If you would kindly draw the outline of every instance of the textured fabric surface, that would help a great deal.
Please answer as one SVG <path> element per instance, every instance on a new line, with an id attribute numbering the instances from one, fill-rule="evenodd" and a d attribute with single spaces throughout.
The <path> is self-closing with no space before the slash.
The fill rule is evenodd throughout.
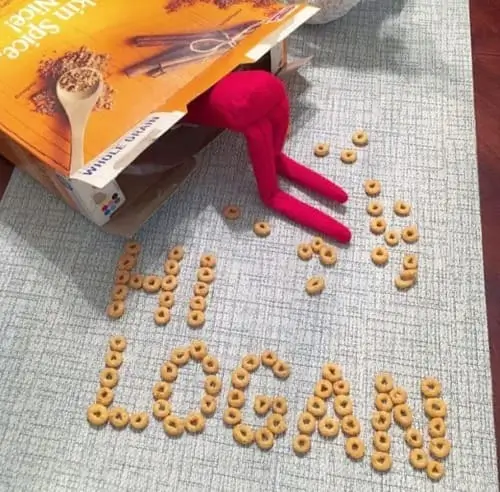
<path id="1" fill-rule="evenodd" d="M 16 173 L 0 206 L 0 380 L 0 490 L 170 490 L 177 491 L 340 490 L 344 491 L 403 490 L 496 491 L 497 486 L 489 359 L 484 298 L 467 1 L 455 0 L 445 5 L 428 0 L 402 2 L 383 0 L 363 3 L 338 22 L 320 27 L 305 26 L 291 41 L 293 55 L 315 55 L 314 61 L 289 83 L 293 108 L 293 134 L 286 147 L 290 155 L 331 177 L 351 193 L 346 209 L 318 204 L 353 228 L 352 246 L 339 249 L 338 265 L 327 270 L 316 259 L 306 264 L 297 260 L 295 246 L 312 234 L 268 213 L 259 202 L 242 141 L 226 133 L 200 156 L 202 165 L 170 202 L 150 220 L 139 236 L 144 246 L 139 271 L 161 273 L 166 250 L 177 243 L 187 247 L 171 323 L 158 328 L 151 317 L 158 297 L 132 293 L 127 301 L 127 314 L 117 322 L 107 320 L 104 311 L 122 241 L 101 232 L 22 175 Z M 400 428 L 393 427 L 393 469 L 383 477 L 371 471 L 368 457 L 356 464 L 345 457 L 343 436 L 328 442 L 314 435 L 311 453 L 300 459 L 290 451 L 298 414 L 319 376 L 321 365 L 328 360 L 339 361 L 351 383 L 356 413 L 362 423 L 362 435 L 371 454 L 370 418 L 373 407 L 373 376 L 380 370 L 390 371 L 407 390 L 418 428 L 426 429 L 419 393 L 419 378 L 429 374 L 441 379 L 449 406 L 448 435 L 453 444 L 444 479 L 435 485 L 411 468 Z M 202 435 L 170 440 L 155 420 L 143 433 L 91 429 L 85 419 L 86 408 L 93 400 L 108 338 L 112 333 L 123 333 L 129 341 L 115 402 L 134 412 L 151 408 L 151 387 L 159 377 L 159 366 L 173 348 L 201 337 L 220 361 L 224 386 L 218 409 Z M 262 368 L 252 379 L 244 420 L 256 424 L 262 421 L 252 413 L 251 400 L 256 393 L 283 394 L 289 399 L 289 431 L 270 452 L 236 446 L 221 418 L 232 370 L 245 353 L 271 348 L 292 364 L 292 377 L 281 383 Z M 412 247 L 396 246 L 386 268 L 376 268 L 369 259 L 370 250 L 381 241 L 369 233 L 362 182 L 367 178 L 381 179 L 387 221 L 394 227 L 416 222 L 422 239 Z M 219 261 L 204 329 L 195 332 L 186 327 L 185 316 L 200 253 L 213 250 Z M 192 364 L 183 368 L 172 397 L 177 414 L 183 415 L 198 405 L 202 372 Z M 418 285 L 406 293 L 397 292 L 392 284 L 404 252 L 418 252 L 421 264 Z M 354 166 L 341 165 L 337 155 L 357 127 L 367 128 L 371 141 Z M 312 274 L 324 275 L 328 286 L 322 296 L 309 299 L 304 292 L 305 279 Z M 243 219 L 228 225 L 219 210 L 230 201 L 242 206 Z M 401 198 L 410 201 L 414 211 L 409 219 L 394 218 L 392 202 Z M 250 229 L 255 219 L 269 219 L 273 232 L 268 239 L 258 239 Z M 319 141 L 332 142 L 332 155 L 323 159 L 312 158 L 312 145 Z M 297 195 L 315 204 L 315 198 L 296 190 Z"/>

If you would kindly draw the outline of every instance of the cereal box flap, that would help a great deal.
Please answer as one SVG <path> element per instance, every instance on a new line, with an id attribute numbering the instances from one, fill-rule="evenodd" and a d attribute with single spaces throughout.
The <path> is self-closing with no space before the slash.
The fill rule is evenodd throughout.
<path id="1" fill-rule="evenodd" d="M 268 0 L 150 0 L 146 2 L 125 2 L 118 0 L 5 0 L 0 3 L 0 83 L 1 97 L 0 129 L 47 165 L 64 175 L 101 187 L 115 177 L 148 146 L 183 117 L 188 103 L 240 64 L 255 60 L 313 15 L 317 9 L 303 5 L 288 6 Z"/>

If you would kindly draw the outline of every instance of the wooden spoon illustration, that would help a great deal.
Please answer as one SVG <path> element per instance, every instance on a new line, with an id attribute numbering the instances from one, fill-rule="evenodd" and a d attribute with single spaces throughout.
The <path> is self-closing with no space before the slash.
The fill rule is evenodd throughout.
<path id="1" fill-rule="evenodd" d="M 84 139 L 86 127 L 89 117 L 103 89 L 103 82 L 101 73 L 96 70 L 84 67 L 80 67 L 66 72 L 58 79 L 56 87 L 56 95 L 66 114 L 71 128 L 71 163 L 70 168 L 72 172 L 77 170 L 84 166 Z"/>

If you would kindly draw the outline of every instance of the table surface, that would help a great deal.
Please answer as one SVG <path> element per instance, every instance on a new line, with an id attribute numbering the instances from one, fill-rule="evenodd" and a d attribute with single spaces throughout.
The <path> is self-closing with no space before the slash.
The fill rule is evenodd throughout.
<path id="1" fill-rule="evenodd" d="M 494 0 L 475 0 L 470 2 L 475 103 L 477 138 L 477 153 L 479 170 L 485 282 L 493 389 L 495 423 L 497 442 L 497 455 L 500 456 L 500 229 L 497 224 L 500 213 L 500 195 L 496 186 L 500 181 L 500 141 L 498 137 L 500 133 L 500 30 L 496 29 L 500 21 L 500 4 Z M 13 166 L 0 159 L 0 199 L 3 194 L 11 176 Z"/>

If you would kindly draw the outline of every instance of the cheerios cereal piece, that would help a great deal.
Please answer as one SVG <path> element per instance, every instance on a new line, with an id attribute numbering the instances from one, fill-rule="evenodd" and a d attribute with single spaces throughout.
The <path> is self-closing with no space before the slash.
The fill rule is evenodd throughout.
<path id="1" fill-rule="evenodd" d="M 377 180 L 369 179 L 371 180 L 366 180 L 364 183 L 364 187 L 365 193 L 369 196 L 376 196 L 380 194 L 381 190 L 381 185 L 379 181 Z"/>
<path id="2" fill-rule="evenodd" d="M 233 371 L 231 378 L 231 382 L 234 387 L 238 389 L 243 389 L 247 387 L 250 381 L 250 374 L 246 370 L 241 367 L 239 367 Z"/>
<path id="3" fill-rule="evenodd" d="M 205 311 L 206 307 L 206 301 L 205 297 L 201 296 L 195 296 L 190 299 L 189 303 L 189 307 L 191 310 L 200 311 Z"/>
<path id="4" fill-rule="evenodd" d="M 141 244 L 136 241 L 128 241 L 125 245 L 124 249 L 126 253 L 131 255 L 136 256 L 140 253 L 141 249 Z"/>
<path id="5" fill-rule="evenodd" d="M 370 221 L 370 231 L 374 234 L 379 235 L 384 233 L 386 229 L 387 225 L 386 220 L 382 217 L 373 217 Z"/>
<path id="6" fill-rule="evenodd" d="M 114 407 L 108 411 L 108 419 L 110 423 L 114 428 L 119 429 L 125 428 L 129 422 L 129 416 L 127 412 L 124 408 L 118 407 Z"/>
<path id="7" fill-rule="evenodd" d="M 386 412 L 390 412 L 392 410 L 393 406 L 393 402 L 389 395 L 385 393 L 378 393 L 375 398 L 375 406 L 378 410 Z"/>
<path id="8" fill-rule="evenodd" d="M 301 434 L 295 436 L 292 443 L 293 451 L 298 455 L 302 455 L 306 454 L 310 451 L 311 447 L 311 440 L 309 435 Z"/>
<path id="9" fill-rule="evenodd" d="M 384 234 L 384 239 L 387 245 L 391 246 L 395 246 L 399 243 L 400 239 L 400 234 L 398 230 L 394 229 L 389 229 L 391 230 L 387 230 Z"/>
<path id="10" fill-rule="evenodd" d="M 203 282 L 207 284 L 209 284 L 213 282 L 215 278 L 215 273 L 213 269 L 206 267 L 202 267 L 197 270 L 197 275 L 198 281 Z"/>
<path id="11" fill-rule="evenodd" d="M 323 399 L 326 399 L 331 397 L 333 392 L 333 386 L 331 382 L 325 379 L 318 380 L 315 386 L 314 391 L 315 396 L 319 397 Z"/>
<path id="12" fill-rule="evenodd" d="M 238 408 L 238 409 L 243 407 L 245 402 L 245 397 L 243 391 L 239 390 L 240 389 L 231 388 L 228 393 L 227 400 L 229 406 L 234 408 Z"/>
<path id="13" fill-rule="evenodd" d="M 119 379 L 118 372 L 115 368 L 107 368 L 101 370 L 99 378 L 101 387 L 114 388 L 118 383 Z"/>
<path id="14" fill-rule="evenodd" d="M 111 337 L 109 341 L 109 348 L 113 351 L 122 352 L 126 350 L 127 345 L 127 341 L 125 337 L 120 335 L 116 335 L 116 336 Z"/>
<path id="15" fill-rule="evenodd" d="M 175 260 L 179 262 L 184 258 L 185 251 L 183 247 L 181 245 L 177 245 L 169 251 L 167 255 L 168 259 Z"/>
<path id="16" fill-rule="evenodd" d="M 154 384 L 152 392 L 153 396 L 155 400 L 168 400 L 172 393 L 172 387 L 170 383 L 163 381 L 159 381 Z"/>
<path id="17" fill-rule="evenodd" d="M 424 401 L 424 409 L 427 416 L 431 418 L 438 417 L 444 418 L 447 414 L 447 406 L 445 402 L 440 398 L 429 398 Z"/>
<path id="18" fill-rule="evenodd" d="M 219 363 L 217 359 L 213 356 L 209 354 L 203 358 L 201 362 L 203 371 L 207 374 L 216 374 L 219 370 Z"/>
<path id="19" fill-rule="evenodd" d="M 223 208 L 223 214 L 226 219 L 231 220 L 236 220 L 240 218 L 241 214 L 241 209 L 236 205 L 228 205 Z"/>
<path id="20" fill-rule="evenodd" d="M 389 452 L 391 447 L 391 438 L 389 434 L 385 431 L 376 431 L 373 436 L 373 446 L 376 450 L 384 452 Z"/>
<path id="21" fill-rule="evenodd" d="M 128 292 L 128 287 L 124 285 L 120 284 L 118 284 L 113 287 L 111 294 L 111 299 L 114 301 L 122 301 L 126 299 Z"/>
<path id="22" fill-rule="evenodd" d="M 234 426 L 232 432 L 234 440 L 238 443 L 244 446 L 247 446 L 253 443 L 255 438 L 255 435 L 253 431 L 250 426 L 246 424 L 241 423 Z"/>
<path id="23" fill-rule="evenodd" d="M 162 326 L 160 325 L 165 325 L 169 322 L 171 317 L 170 310 L 166 307 L 159 306 L 161 307 L 156 308 L 154 314 L 154 319 L 156 324 Z"/>
<path id="24" fill-rule="evenodd" d="M 173 307 L 175 301 L 175 297 L 172 291 L 162 291 L 159 296 L 159 306 L 164 307 L 169 309 Z"/>
<path id="25" fill-rule="evenodd" d="M 371 464 L 373 468 L 377 471 L 382 472 L 386 472 L 390 470 L 392 466 L 392 459 L 390 454 L 383 452 L 379 451 L 375 451 L 371 457 Z"/>
<path id="26" fill-rule="evenodd" d="M 328 155 L 330 147 L 328 143 L 319 143 L 314 146 L 314 155 L 318 157 L 324 157 Z"/>
<path id="27" fill-rule="evenodd" d="M 288 410 L 288 406 L 286 398 L 278 396 L 273 399 L 272 405 L 272 409 L 273 413 L 279 414 L 282 415 L 286 415 L 286 414 Z"/>
<path id="28" fill-rule="evenodd" d="M 425 377 L 421 382 L 421 392 L 424 397 L 429 398 L 436 398 L 441 396 L 442 387 L 440 382 L 436 378 L 430 377 Z"/>
<path id="29" fill-rule="evenodd" d="M 322 418 L 318 423 L 318 431 L 321 436 L 327 438 L 332 438 L 337 436 L 339 432 L 340 426 L 338 420 L 333 417 L 327 415 Z"/>
<path id="30" fill-rule="evenodd" d="M 148 426 L 149 422 L 149 417 L 147 413 L 145 412 L 139 412 L 130 415 L 130 425 L 133 429 L 138 431 L 143 430 Z"/>
<path id="31" fill-rule="evenodd" d="M 148 275 L 144 277 L 143 282 L 143 290 L 148 293 L 155 293 L 159 291 L 161 287 L 162 283 L 162 281 L 160 277 L 153 275 Z"/>
<path id="32" fill-rule="evenodd" d="M 343 149 L 340 154 L 340 159 L 343 163 L 348 164 L 353 164 L 357 159 L 357 151 L 353 149 Z"/>
<path id="33" fill-rule="evenodd" d="M 354 132 L 352 136 L 352 140 L 353 144 L 357 146 L 362 147 L 366 146 L 368 143 L 368 134 L 363 130 L 358 130 Z"/>
<path id="34" fill-rule="evenodd" d="M 388 373 L 381 373 L 376 376 L 375 381 L 375 388 L 377 392 L 382 393 L 389 393 L 393 389 L 394 385 L 392 376 Z"/>
<path id="35" fill-rule="evenodd" d="M 270 350 L 265 350 L 261 355 L 261 360 L 263 365 L 267 367 L 271 367 L 277 362 L 278 358 L 275 352 L 274 352 Z"/>
<path id="36" fill-rule="evenodd" d="M 325 245 L 321 247 L 319 254 L 319 259 L 321 264 L 325 266 L 330 266 L 334 265 L 337 261 L 337 255 L 336 251 L 334 247 L 330 245 Z"/>
<path id="37" fill-rule="evenodd" d="M 131 275 L 129 271 L 125 270 L 118 270 L 115 275 L 115 284 L 120 284 L 125 285 L 129 282 Z"/>
<path id="38" fill-rule="evenodd" d="M 428 477 L 433 480 L 436 481 L 440 480 L 443 476 L 445 472 L 444 465 L 441 463 L 437 461 L 433 460 L 429 460 L 426 467 L 426 472 Z"/>
<path id="39" fill-rule="evenodd" d="M 269 429 L 265 427 L 260 427 L 255 433 L 255 441 L 258 447 L 262 450 L 268 450 L 272 448 L 274 444 L 274 435 Z"/>
<path id="40" fill-rule="evenodd" d="M 381 202 L 375 200 L 371 200 L 368 204 L 366 209 L 368 214 L 374 217 L 376 217 L 381 216 L 384 210 L 384 208 Z"/>
<path id="41" fill-rule="evenodd" d="M 99 403 L 96 403 L 89 406 L 87 410 L 87 418 L 89 423 L 95 426 L 101 426 L 107 423 L 109 415 L 108 410 L 105 406 Z"/>
<path id="42" fill-rule="evenodd" d="M 323 277 L 317 276 L 313 276 L 307 280 L 305 288 L 306 292 L 310 295 L 318 295 L 322 293 L 325 287 L 325 281 Z"/>
<path id="43" fill-rule="evenodd" d="M 310 435 L 314 433 L 316 429 L 316 420 L 314 416 L 307 411 L 300 413 L 297 422 L 297 427 L 300 433 Z"/>
<path id="44" fill-rule="evenodd" d="M 404 217 L 409 215 L 411 211 L 411 206 L 410 204 L 406 202 L 401 200 L 397 200 L 394 204 L 393 210 L 396 215 Z"/>
<path id="45" fill-rule="evenodd" d="M 160 282 L 160 286 L 163 291 L 173 291 L 177 288 L 178 284 L 177 276 L 173 275 L 168 275 L 162 278 Z"/>
<path id="46" fill-rule="evenodd" d="M 338 416 L 343 417 L 349 415 L 353 413 L 353 404 L 352 400 L 349 396 L 345 395 L 337 395 L 334 400 L 334 408 L 335 412 Z"/>
<path id="47" fill-rule="evenodd" d="M 183 366 L 189 361 L 190 357 L 190 351 L 188 347 L 179 347 L 172 350 L 170 358 L 173 363 L 179 367 Z"/>
<path id="48" fill-rule="evenodd" d="M 170 361 L 167 361 L 161 366 L 160 371 L 160 375 L 162 379 L 163 380 L 170 383 L 175 381 L 177 379 L 178 373 L 178 366 L 174 364 L 174 363 Z"/>
<path id="49" fill-rule="evenodd" d="M 206 253 L 201 256 L 200 261 L 200 267 L 216 268 L 217 260 L 215 256 L 215 255 L 208 253 Z"/>
<path id="50" fill-rule="evenodd" d="M 204 430 L 206 422 L 205 418 L 201 412 L 197 411 L 193 411 L 188 414 L 185 419 L 184 423 L 184 427 L 187 432 L 191 434 L 194 434 L 202 432 Z"/>
<path id="51" fill-rule="evenodd" d="M 157 419 L 161 420 L 171 414 L 171 403 L 165 400 L 156 400 L 153 405 L 153 414 Z"/>
<path id="52" fill-rule="evenodd" d="M 203 311 L 199 310 L 190 310 L 187 315 L 187 324 L 192 328 L 200 328 L 204 325 L 205 321 L 205 314 Z"/>
<path id="53" fill-rule="evenodd" d="M 323 399 L 316 396 L 310 396 L 307 401 L 306 407 L 308 412 L 312 414 L 315 417 L 319 419 L 325 415 L 327 411 L 327 407 L 325 402 Z"/>
<path id="54" fill-rule="evenodd" d="M 138 290 L 142 289 L 144 279 L 144 275 L 137 273 L 131 273 L 128 283 L 128 285 L 131 289 Z"/>
<path id="55" fill-rule="evenodd" d="M 271 409 L 273 400 L 269 396 L 263 395 L 256 395 L 254 399 L 254 403 L 253 407 L 256 414 L 259 415 L 263 415 L 267 414 L 270 410 Z"/>
<path id="56" fill-rule="evenodd" d="M 114 398 L 114 393 L 112 389 L 104 387 L 102 387 L 97 391 L 96 398 L 96 403 L 100 404 L 107 407 L 108 406 L 113 402 Z"/>
<path id="57" fill-rule="evenodd" d="M 300 243 L 297 248 L 297 254 L 299 258 L 305 261 L 306 261 L 310 260 L 313 256 L 313 251 L 311 245 L 307 243 Z"/>
<path id="58" fill-rule="evenodd" d="M 232 426 L 236 425 L 240 423 L 242 419 L 241 411 L 239 409 L 231 407 L 229 407 L 224 410 L 223 415 L 223 419 L 224 423 L 230 426 Z"/>
<path id="59" fill-rule="evenodd" d="M 178 261 L 172 259 L 168 259 L 164 264 L 164 271 L 166 275 L 172 275 L 176 276 L 179 274 L 180 270 L 180 265 Z"/>
<path id="60" fill-rule="evenodd" d="M 406 226 L 402 231 L 402 240 L 409 244 L 412 244 L 418 241 L 419 237 L 419 235 L 418 230 L 416 226 Z"/>
<path id="61" fill-rule="evenodd" d="M 322 378 L 323 378 L 333 383 L 342 380 L 343 376 L 342 369 L 339 364 L 331 363 L 325 363 L 322 368 Z"/>
<path id="62" fill-rule="evenodd" d="M 189 353 L 191 358 L 196 361 L 202 361 L 207 354 L 208 356 L 208 349 L 204 341 L 200 340 L 196 340 L 192 341 L 189 347 Z"/>
<path id="63" fill-rule="evenodd" d="M 256 354 L 249 354 L 245 356 L 244 356 L 241 362 L 241 366 L 246 370 L 249 372 L 254 372 L 260 365 L 260 357 Z"/>
<path id="64" fill-rule="evenodd" d="M 290 365 L 286 362 L 282 360 L 279 359 L 273 364 L 272 369 L 273 373 L 277 378 L 281 379 L 285 379 L 289 377 L 290 373 Z"/>
<path id="65" fill-rule="evenodd" d="M 347 456 L 354 460 L 359 460 L 363 458 L 365 453 L 365 447 L 363 441 L 359 437 L 355 436 L 356 437 L 349 437 L 345 442 L 345 449 Z"/>
<path id="66" fill-rule="evenodd" d="M 421 470 L 426 468 L 428 463 L 428 457 L 426 453 L 423 449 L 419 448 L 415 448 L 410 451 L 409 460 L 413 468 L 418 469 L 416 470 Z"/>
<path id="67" fill-rule="evenodd" d="M 325 244 L 324 240 L 321 237 L 317 236 L 315 237 L 313 237 L 311 243 L 311 247 L 313 251 L 315 254 L 319 254 L 319 253 L 321 249 Z"/>
<path id="68" fill-rule="evenodd" d="M 405 430 L 404 436 L 405 442 L 412 448 L 421 448 L 424 443 L 422 434 L 417 428 L 410 427 Z"/>
<path id="69" fill-rule="evenodd" d="M 349 381 L 345 380 L 338 380 L 340 381 L 336 381 L 333 385 L 333 394 L 338 395 L 349 395 L 350 391 L 350 385 Z"/>
<path id="70" fill-rule="evenodd" d="M 122 365 L 123 361 L 123 356 L 121 352 L 116 351 L 108 350 L 105 357 L 105 366 L 117 369 L 118 368 Z"/>
<path id="71" fill-rule="evenodd" d="M 170 414 L 164 418 L 163 422 L 163 426 L 166 433 L 171 437 L 177 437 L 181 436 L 184 432 L 184 421 L 180 418 L 174 415 Z"/>
<path id="72" fill-rule="evenodd" d="M 214 414 L 217 408 L 217 398 L 209 394 L 205 394 L 201 399 L 200 404 L 200 409 L 203 415 L 208 416 L 210 416 Z"/>
<path id="73" fill-rule="evenodd" d="M 446 458 L 449 454 L 451 449 L 451 444 L 449 440 L 443 437 L 439 437 L 430 439 L 429 447 L 429 451 L 432 456 L 438 459 L 442 459 Z"/>
<path id="74" fill-rule="evenodd" d="M 280 435 L 287 431 L 287 426 L 286 421 L 284 416 L 280 414 L 273 413 L 267 417 L 266 422 L 266 427 L 275 435 Z"/>
<path id="75" fill-rule="evenodd" d="M 209 286 L 207 283 L 198 281 L 194 284 L 193 291 L 194 295 L 197 296 L 201 296 L 205 297 L 208 295 L 209 291 Z"/>
<path id="76" fill-rule="evenodd" d="M 137 260 L 135 256 L 127 254 L 123 254 L 119 259 L 117 265 L 117 269 L 122 270 L 131 271 L 136 265 L 137 264 Z"/>
<path id="77" fill-rule="evenodd" d="M 259 221 L 254 223 L 253 230 L 256 235 L 260 237 L 266 237 L 270 235 L 271 231 L 270 225 L 266 222 L 262 221 Z"/>
<path id="78" fill-rule="evenodd" d="M 415 278 L 408 280 L 404 280 L 400 275 L 396 276 L 394 280 L 394 284 L 398 290 L 406 290 L 412 287 L 415 283 Z"/>
<path id="79" fill-rule="evenodd" d="M 389 396 L 394 406 L 395 405 L 400 405 L 406 403 L 408 397 L 407 393 L 405 389 L 401 387 L 395 387 L 389 392 Z"/>
<path id="80" fill-rule="evenodd" d="M 395 422 L 403 428 L 407 428 L 411 426 L 413 422 L 413 415 L 409 406 L 405 403 L 406 404 L 396 405 L 393 409 L 393 413 Z"/>
<path id="81" fill-rule="evenodd" d="M 387 250 L 384 246 L 376 246 L 372 251 L 370 256 L 374 264 L 378 266 L 382 266 L 386 264 L 388 262 L 389 258 L 389 254 Z"/>
<path id="82" fill-rule="evenodd" d="M 402 271 L 401 269 L 399 276 L 401 280 L 406 281 L 411 281 L 415 282 L 417 275 L 417 269 L 403 269 Z"/>
<path id="83" fill-rule="evenodd" d="M 429 421 L 428 426 L 428 433 L 431 438 L 445 437 L 446 433 L 446 424 L 443 418 L 439 417 L 434 417 Z"/>
<path id="84" fill-rule="evenodd" d="M 221 379 L 217 376 L 212 374 L 205 377 L 204 386 L 205 392 L 209 395 L 213 396 L 217 396 L 220 392 L 222 387 L 222 383 Z"/>
<path id="85" fill-rule="evenodd" d="M 124 314 L 125 310 L 125 305 L 123 301 L 112 301 L 107 307 L 106 312 L 109 318 L 115 319 L 119 318 Z"/>
<path id="86" fill-rule="evenodd" d="M 343 417 L 341 421 L 341 427 L 344 435 L 349 436 L 355 436 L 359 435 L 361 431 L 361 427 L 358 419 L 353 415 L 348 415 Z"/>
<path id="87" fill-rule="evenodd" d="M 403 258 L 403 268 L 406 269 L 417 269 L 418 267 L 418 258 L 416 255 L 412 254 L 405 254 Z"/>
<path id="88" fill-rule="evenodd" d="M 387 412 L 381 411 L 377 411 L 372 414 L 371 422 L 373 429 L 377 431 L 386 431 L 390 428 L 391 424 L 391 414 Z"/>

